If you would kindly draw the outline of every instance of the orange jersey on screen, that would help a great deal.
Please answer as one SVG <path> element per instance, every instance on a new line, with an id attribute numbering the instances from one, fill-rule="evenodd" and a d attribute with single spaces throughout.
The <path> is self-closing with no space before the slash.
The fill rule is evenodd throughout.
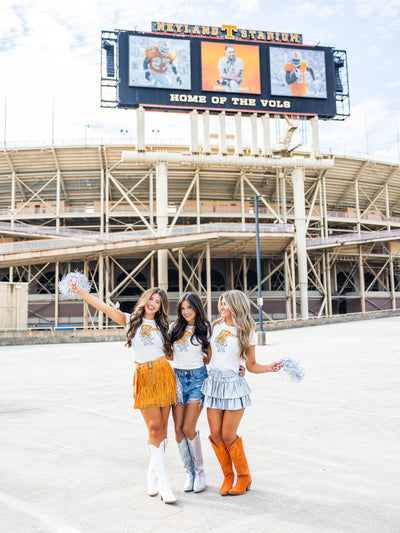
<path id="1" fill-rule="evenodd" d="M 291 63 L 287 63 L 284 67 L 285 71 L 292 72 L 297 69 L 299 74 L 297 80 L 291 84 L 290 83 L 290 88 L 293 96 L 307 96 L 307 90 L 308 86 L 305 80 L 305 77 L 308 66 L 306 62 L 302 61 L 299 67 L 297 67 Z"/>
<path id="2" fill-rule="evenodd" d="M 160 52 L 157 46 L 152 46 L 154 47 L 147 48 L 145 52 L 146 58 L 150 61 L 149 68 L 154 72 L 158 74 L 166 73 L 169 64 L 171 64 L 176 58 L 176 53 L 170 51 L 164 55 Z"/>

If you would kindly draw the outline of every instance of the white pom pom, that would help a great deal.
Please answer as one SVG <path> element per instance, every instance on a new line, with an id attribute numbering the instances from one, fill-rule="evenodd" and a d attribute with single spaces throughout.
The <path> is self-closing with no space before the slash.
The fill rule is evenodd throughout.
<path id="1" fill-rule="evenodd" d="M 300 365 L 298 361 L 290 358 L 283 358 L 281 361 L 283 365 L 280 372 L 284 372 L 290 380 L 298 382 L 303 380 L 305 375 L 304 369 Z"/>
<path id="2" fill-rule="evenodd" d="M 77 270 L 64 275 L 62 279 L 59 280 L 58 285 L 59 291 L 62 296 L 75 297 L 79 297 L 72 288 L 70 283 L 74 282 L 83 290 L 90 293 L 91 284 L 87 277 L 81 272 Z"/>

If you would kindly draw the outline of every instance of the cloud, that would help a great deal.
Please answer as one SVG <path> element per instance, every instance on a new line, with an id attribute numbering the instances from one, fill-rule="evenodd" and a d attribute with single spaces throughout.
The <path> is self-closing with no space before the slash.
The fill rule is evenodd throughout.
<path id="1" fill-rule="evenodd" d="M 330 122 L 322 123 L 320 127 L 322 141 L 321 144 L 324 151 L 331 151 L 342 154 L 365 156 L 393 161 L 397 156 L 393 146 L 396 142 L 397 134 L 398 120 L 384 100 L 379 98 L 367 99 L 352 107 L 350 118 L 342 122 Z"/>
<path id="2" fill-rule="evenodd" d="M 2 0 L 0 22 L 0 59 L 2 78 L 0 89 L 0 143 L 3 132 L 5 102 L 7 98 L 7 140 L 21 143 L 33 139 L 37 141 L 52 139 L 52 112 L 54 99 L 54 132 L 56 140 L 73 139 L 77 142 L 84 137 L 108 140 L 121 138 L 121 130 L 128 130 L 126 137 L 135 136 L 135 111 L 100 109 L 100 31 L 117 28 L 149 31 L 152 13 L 156 13 L 156 20 L 174 22 L 221 25 L 232 24 L 251 29 L 302 32 L 309 42 L 348 47 L 352 105 L 352 116 L 344 122 L 320 122 L 321 147 L 342 150 L 345 144 L 348 151 L 366 154 L 365 114 L 367 118 L 370 153 L 393 155 L 394 115 L 398 105 L 395 93 L 400 84 L 392 74 L 397 52 L 387 42 L 389 30 L 381 30 L 386 23 L 399 24 L 397 1 L 377 2 L 365 0 L 346 3 L 340 1 L 333 6 L 331 2 L 310 0 L 302 3 L 288 2 L 278 10 L 272 1 L 248 0 L 231 0 L 228 7 L 225 0 L 205 0 L 201 5 L 201 12 L 197 0 L 176 0 L 172 3 L 156 0 L 150 6 L 144 2 L 100 0 L 71 0 L 67 3 L 47 0 Z M 161 138 L 181 138 L 182 142 L 188 143 L 188 116 L 165 113 L 148 113 L 146 118 L 147 130 L 151 137 L 151 129 L 159 129 Z M 380 99 L 366 97 L 380 94 Z M 371 40 L 377 49 L 372 50 Z M 382 39 L 372 39 L 376 34 Z M 391 37 L 398 35 L 392 31 Z"/>
<path id="3" fill-rule="evenodd" d="M 374 17 L 385 18 L 395 18 L 399 16 L 400 10 L 400 5 L 398 0 L 356 0 L 355 4 L 357 12 L 360 16 L 365 17 L 370 17 L 372 14 Z"/>

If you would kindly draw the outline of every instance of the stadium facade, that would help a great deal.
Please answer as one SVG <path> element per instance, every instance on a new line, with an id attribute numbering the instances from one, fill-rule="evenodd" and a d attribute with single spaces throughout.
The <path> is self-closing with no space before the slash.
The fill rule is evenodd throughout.
<path id="1" fill-rule="evenodd" d="M 255 197 L 258 196 L 263 313 L 265 321 L 329 316 L 338 314 L 397 308 L 400 296 L 400 165 L 351 157 L 324 155 L 319 150 L 317 118 L 310 119 L 312 134 L 312 153 L 292 152 L 285 146 L 278 151 L 271 150 L 269 117 L 252 117 L 252 141 L 246 147 L 241 134 L 240 116 L 234 117 L 237 127 L 235 136 L 226 135 L 223 113 L 218 135 L 209 135 L 208 113 L 204 113 L 203 138 L 199 140 L 197 112 L 190 113 L 191 137 L 187 145 L 147 144 L 144 139 L 144 110 L 137 112 L 137 141 L 135 146 L 112 144 L 3 148 L 0 153 L 0 282 L 27 283 L 29 291 L 28 326 L 108 326 L 108 319 L 79 301 L 60 297 L 56 282 L 64 273 L 76 269 L 85 272 L 92 281 L 94 291 L 111 303 L 129 312 L 144 289 L 157 285 L 167 289 L 173 303 L 185 290 L 196 290 L 203 298 L 210 316 L 216 316 L 218 298 L 222 291 L 233 288 L 244 290 L 252 300 L 255 318 L 258 314 L 256 250 Z"/>

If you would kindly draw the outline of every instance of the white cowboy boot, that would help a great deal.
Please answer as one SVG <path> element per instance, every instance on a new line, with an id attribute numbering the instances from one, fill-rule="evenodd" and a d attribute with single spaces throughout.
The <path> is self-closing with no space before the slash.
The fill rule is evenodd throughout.
<path id="1" fill-rule="evenodd" d="M 151 444 L 148 444 L 148 448 L 151 459 L 153 463 L 154 469 L 157 479 L 158 491 L 162 500 L 166 503 L 173 503 L 177 501 L 175 496 L 172 491 L 165 463 L 165 451 L 164 446 L 161 442 L 159 448 Z"/>
<path id="2" fill-rule="evenodd" d="M 187 439 L 188 438 L 184 437 L 181 442 L 177 442 L 178 448 L 186 471 L 186 475 L 184 487 L 184 491 L 187 492 L 193 491 L 194 485 L 194 466 Z"/>
<path id="3" fill-rule="evenodd" d="M 147 474 L 148 487 L 147 494 L 152 497 L 156 496 L 158 493 L 157 477 L 155 471 L 153 461 L 150 454 L 150 459 Z M 165 448 L 167 439 L 165 439 L 159 444 Z M 147 445 L 149 444 L 148 442 Z"/>
<path id="4" fill-rule="evenodd" d="M 195 436 L 193 440 L 187 439 L 187 441 L 192 458 L 194 466 L 194 473 L 195 473 L 193 489 L 195 493 L 201 492 L 205 490 L 206 486 L 206 478 L 203 465 L 203 458 L 200 437 L 199 430 Z"/>

